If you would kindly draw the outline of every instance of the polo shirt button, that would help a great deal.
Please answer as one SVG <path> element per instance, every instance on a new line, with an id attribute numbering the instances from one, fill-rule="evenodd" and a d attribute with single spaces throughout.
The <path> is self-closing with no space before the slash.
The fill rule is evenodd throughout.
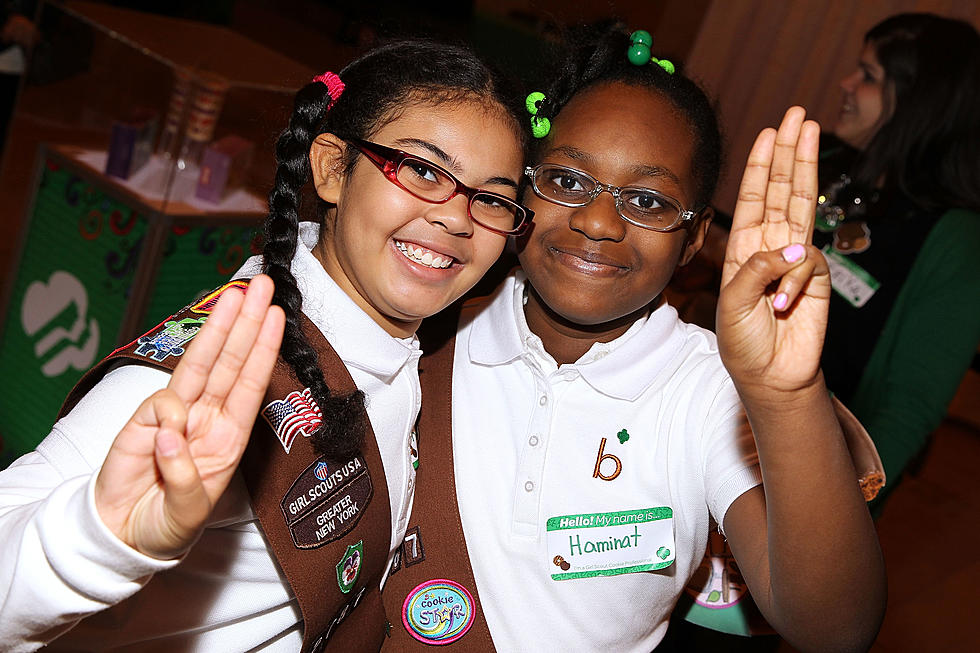
<path id="1" fill-rule="evenodd" d="M 529 444 L 532 446 L 537 446 L 537 445 L 539 441 L 538 437 L 536 435 L 532 435 L 529 439 Z"/>
<path id="2" fill-rule="evenodd" d="M 568 381 L 569 381 L 573 380 L 576 376 L 576 372 L 572 371 L 566 371 L 564 374 L 564 379 Z"/>
<path id="3" fill-rule="evenodd" d="M 528 492 L 532 492 L 534 488 L 534 486 L 533 482 L 529 481 L 527 481 L 524 486 L 525 490 Z"/>
<path id="4" fill-rule="evenodd" d="M 539 405 L 543 406 L 546 405 L 547 401 L 547 397 L 546 395 L 542 395 L 539 399 Z"/>

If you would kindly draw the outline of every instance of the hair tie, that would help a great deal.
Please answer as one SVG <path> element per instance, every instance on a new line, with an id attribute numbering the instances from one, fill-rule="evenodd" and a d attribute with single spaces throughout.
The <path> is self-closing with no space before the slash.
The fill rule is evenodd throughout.
<path id="1" fill-rule="evenodd" d="M 631 44 L 627 50 L 627 56 L 629 61 L 633 64 L 639 66 L 645 65 L 652 62 L 658 65 L 669 74 L 674 74 L 675 70 L 673 63 L 665 59 L 658 59 L 652 56 L 651 47 L 653 42 L 651 34 L 644 30 L 637 30 L 630 35 L 630 40 Z"/>
<path id="2" fill-rule="evenodd" d="M 332 100 L 328 104 L 327 111 L 338 101 L 345 87 L 345 85 L 338 75 L 332 72 L 328 71 L 313 77 L 312 82 L 318 82 L 326 85 L 328 94 Z"/>
<path id="3" fill-rule="evenodd" d="M 525 104 L 526 109 L 531 116 L 532 135 L 536 138 L 542 138 L 548 135 L 551 124 L 549 119 L 543 116 L 539 117 L 537 115 L 543 102 L 545 101 L 546 97 L 542 92 L 532 92 L 527 96 Z"/>

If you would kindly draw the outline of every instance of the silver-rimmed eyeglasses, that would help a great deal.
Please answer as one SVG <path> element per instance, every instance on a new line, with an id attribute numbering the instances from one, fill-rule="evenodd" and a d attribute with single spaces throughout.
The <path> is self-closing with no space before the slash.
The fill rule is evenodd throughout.
<path id="1" fill-rule="evenodd" d="M 384 175 L 389 181 L 421 200 L 436 204 L 446 203 L 460 193 L 468 198 L 468 215 L 477 225 L 503 235 L 519 235 L 526 230 L 533 216 L 533 212 L 504 195 L 467 186 L 441 167 L 421 157 L 393 148 L 359 139 L 345 139 L 345 141 L 362 152 Z"/>
<path id="2" fill-rule="evenodd" d="M 527 167 L 524 172 L 530 179 L 534 192 L 544 200 L 566 207 L 582 207 L 588 205 L 603 192 L 609 192 L 614 198 L 617 211 L 624 220 L 639 227 L 661 232 L 670 231 L 695 218 L 698 212 L 684 209 L 679 201 L 659 191 L 643 187 L 619 187 L 602 183 L 587 173 L 570 167 L 554 164 L 545 163 L 534 167 Z"/>

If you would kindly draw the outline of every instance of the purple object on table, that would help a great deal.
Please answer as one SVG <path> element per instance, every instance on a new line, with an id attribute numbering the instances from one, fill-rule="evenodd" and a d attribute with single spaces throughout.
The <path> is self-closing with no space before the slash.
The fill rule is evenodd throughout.
<path id="1" fill-rule="evenodd" d="M 228 135 L 211 144 L 205 151 L 201 159 L 200 174 L 195 194 L 197 198 L 218 204 L 230 191 L 243 185 L 251 160 L 254 149 L 252 142 L 235 135 Z"/>
<path id="2" fill-rule="evenodd" d="M 152 153 L 154 140 L 156 135 L 158 118 L 157 113 L 147 110 L 136 110 L 129 119 L 114 121 L 112 125 L 105 174 L 124 179 L 128 179 L 147 163 Z"/>

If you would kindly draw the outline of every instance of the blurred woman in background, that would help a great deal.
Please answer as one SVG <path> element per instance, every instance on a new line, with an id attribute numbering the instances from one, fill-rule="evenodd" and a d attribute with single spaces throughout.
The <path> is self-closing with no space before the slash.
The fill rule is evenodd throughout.
<path id="1" fill-rule="evenodd" d="M 944 414 L 976 352 L 980 334 L 980 121 L 980 36 L 969 23 L 928 14 L 892 15 L 868 31 L 856 70 L 842 80 L 843 100 L 833 137 L 826 138 L 821 149 L 821 190 L 814 241 L 823 251 L 831 267 L 834 290 L 822 363 L 829 388 L 856 413 L 876 441 L 889 481 L 886 491 L 894 488 L 903 471 L 923 448 Z"/>

